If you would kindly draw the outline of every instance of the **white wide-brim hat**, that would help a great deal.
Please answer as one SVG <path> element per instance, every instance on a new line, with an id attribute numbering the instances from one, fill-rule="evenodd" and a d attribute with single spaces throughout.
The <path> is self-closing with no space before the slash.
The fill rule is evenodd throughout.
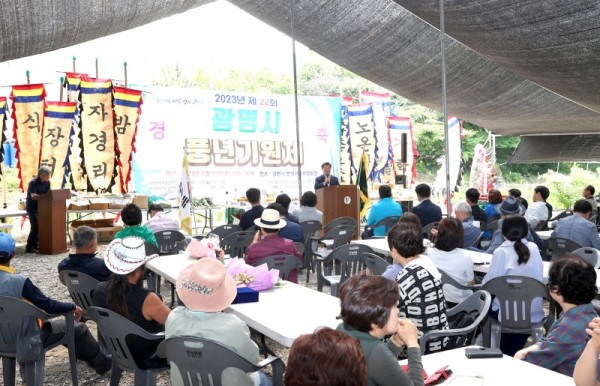
<path id="1" fill-rule="evenodd" d="M 176 287 L 177 294 L 186 307 L 192 311 L 215 312 L 221 311 L 230 306 L 237 294 L 237 289 L 235 281 L 229 274 L 222 263 L 215 259 L 205 258 L 193 263 L 181 272 L 177 280 Z"/>
<path id="2" fill-rule="evenodd" d="M 255 225 L 262 228 L 273 229 L 280 229 L 286 226 L 286 220 L 280 218 L 280 212 L 274 209 L 264 209 L 260 218 L 254 220 Z"/>
<path id="3" fill-rule="evenodd" d="M 109 244 L 104 254 L 104 260 L 105 264 L 110 271 L 119 275 L 125 275 L 130 273 L 150 260 L 158 256 L 157 254 L 146 256 L 144 239 L 134 236 L 130 236 L 122 239 L 115 239 Z"/>

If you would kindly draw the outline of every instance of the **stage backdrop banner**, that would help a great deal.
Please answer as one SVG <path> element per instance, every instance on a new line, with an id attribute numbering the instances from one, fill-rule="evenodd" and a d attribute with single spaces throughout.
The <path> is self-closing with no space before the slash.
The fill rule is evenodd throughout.
<path id="1" fill-rule="evenodd" d="M 83 168 L 83 163 L 81 137 L 81 130 L 79 126 L 80 118 L 80 109 L 78 108 L 75 114 L 75 119 L 72 130 L 70 149 L 68 160 L 68 172 L 70 176 L 71 183 L 74 190 L 87 191 L 87 177 Z M 65 78 L 65 86 L 67 90 L 67 100 L 71 102 L 76 102 L 80 108 L 80 94 L 81 76 L 87 76 L 87 74 L 83 74 L 71 72 L 67 72 Z"/>
<path id="2" fill-rule="evenodd" d="M 89 182 L 95 192 L 108 192 L 113 182 L 115 168 L 115 150 L 114 127 L 112 100 L 112 82 L 108 80 L 91 78 L 81 76 L 81 138 L 83 146 L 83 154 L 85 169 Z"/>
<path id="3" fill-rule="evenodd" d="M 43 84 L 33 84 L 29 85 L 13 86 L 10 98 L 13 100 L 12 114 L 12 118 L 14 122 L 14 131 L 13 138 L 15 139 L 16 155 L 18 162 L 20 185 L 21 190 L 25 192 L 25 187 L 31 179 L 36 177 L 38 173 L 41 142 L 43 126 L 44 109 L 45 105 L 44 100 L 46 93 Z"/>
<path id="4" fill-rule="evenodd" d="M 293 96 L 287 96 L 183 89 L 153 88 L 144 97 L 144 113 L 140 118 L 136 140 L 136 152 L 133 157 L 133 176 L 135 191 L 177 197 L 181 173 L 181 158 L 175 156 L 184 145 L 188 156 L 192 196 L 197 198 L 209 196 L 216 202 L 230 201 L 245 195 L 245 191 L 251 187 L 259 188 L 263 193 L 263 198 L 273 199 L 275 195 L 285 192 L 293 198 L 298 197 L 298 161 L 301 167 L 302 191 L 312 190 L 315 178 L 322 173 L 320 166 L 325 161 L 332 162 L 334 173 L 339 173 L 340 135 L 340 112 L 341 102 L 339 97 L 299 97 L 300 125 L 300 146 L 296 140 L 296 131 Z"/>
<path id="5" fill-rule="evenodd" d="M 77 102 L 47 102 L 47 106 L 45 112 L 40 164 L 50 167 L 52 171 L 52 176 L 50 182 L 52 189 L 60 189 L 64 187 L 66 181 L 65 168 L 67 161 L 72 130 L 73 121 L 77 107 Z"/>
<path id="6" fill-rule="evenodd" d="M 121 192 L 125 193 L 129 191 L 128 184 L 131 179 L 131 158 L 132 154 L 135 150 L 135 139 L 139 117 L 141 113 L 142 95 L 142 91 L 121 87 L 114 87 L 114 101 L 116 148 L 118 159 L 118 172 Z"/>

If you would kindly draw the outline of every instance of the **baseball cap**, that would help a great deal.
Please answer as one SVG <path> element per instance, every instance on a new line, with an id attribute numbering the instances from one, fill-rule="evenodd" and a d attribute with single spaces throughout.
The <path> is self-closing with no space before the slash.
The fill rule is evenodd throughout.
<path id="1" fill-rule="evenodd" d="M 15 241 L 11 234 L 0 232 L 0 258 L 6 258 L 11 257 L 15 250 Z"/>

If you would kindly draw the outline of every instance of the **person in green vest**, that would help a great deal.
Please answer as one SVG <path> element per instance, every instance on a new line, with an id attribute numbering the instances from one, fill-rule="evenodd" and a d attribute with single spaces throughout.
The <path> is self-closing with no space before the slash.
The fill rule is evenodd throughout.
<path id="1" fill-rule="evenodd" d="M 142 213 L 140 208 L 136 205 L 132 203 L 125 206 L 121 212 L 121 218 L 126 227 L 115 234 L 114 239 L 122 239 L 128 236 L 136 236 L 142 238 L 146 243 L 150 243 L 158 247 L 157 241 L 153 232 L 148 228 L 142 224 Z"/>

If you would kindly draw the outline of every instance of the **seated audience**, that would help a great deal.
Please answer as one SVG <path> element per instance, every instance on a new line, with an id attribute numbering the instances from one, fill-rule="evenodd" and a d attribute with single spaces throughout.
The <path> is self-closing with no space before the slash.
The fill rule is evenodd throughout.
<path id="1" fill-rule="evenodd" d="M 528 225 L 524 217 L 518 215 L 504 216 L 501 230 L 505 240 L 494 252 L 488 272 L 483 280 L 483 284 L 497 277 L 511 275 L 527 276 L 543 282 L 543 265 L 539 250 L 534 243 L 528 242 L 525 238 L 528 232 Z M 526 342 L 528 335 L 514 334 L 502 334 L 500 348 L 504 354 L 513 356 Z M 541 298 L 535 298 L 531 306 L 531 318 L 533 323 L 540 322 L 544 316 Z M 499 302 L 496 298 L 492 304 L 490 313 L 492 317 L 499 318 Z M 507 197 L 506 200 L 515 198 Z"/>
<path id="2" fill-rule="evenodd" d="M 478 240 L 481 234 L 481 227 L 473 225 L 474 219 L 471 211 L 473 207 L 465 202 L 461 202 L 456 205 L 454 210 L 456 218 L 461 221 L 464 232 L 463 231 L 464 235 L 462 243 L 459 247 L 466 248 L 475 247 L 474 243 Z"/>
<path id="3" fill-rule="evenodd" d="M 387 217 L 393 216 L 396 217 L 400 217 L 403 212 L 400 204 L 393 200 L 390 185 L 381 185 L 379 188 L 379 195 L 380 199 L 378 203 L 372 206 L 367 217 L 367 225 L 372 226 Z M 381 225 L 373 229 L 373 236 L 385 236 L 386 230 L 386 226 Z"/>
<path id="4" fill-rule="evenodd" d="M 486 211 L 487 217 L 487 222 L 489 223 L 500 218 L 500 214 L 497 210 L 497 205 L 503 202 L 501 191 L 493 189 L 488 192 L 488 204 L 484 208 L 485 213 Z"/>
<path id="5" fill-rule="evenodd" d="M 525 218 L 530 225 L 535 230 L 537 226 L 541 221 L 545 221 L 549 220 L 552 216 L 552 208 L 546 201 L 550 194 L 549 189 L 544 186 L 537 186 L 534 190 L 533 199 L 533 203 L 529 205 L 524 215 Z"/>
<path id="6" fill-rule="evenodd" d="M 413 213 L 418 216 L 423 227 L 431 223 L 441 221 L 442 215 L 441 208 L 430 200 L 431 192 L 431 188 L 426 184 L 420 184 L 415 187 L 415 190 L 419 204 L 413 207 Z"/>
<path id="7" fill-rule="evenodd" d="M 463 240 L 463 229 L 461 223 L 458 219 L 450 218 L 444 218 L 440 221 L 435 242 L 435 247 L 427 249 L 427 255 L 433 262 L 438 269 L 443 271 L 459 283 L 465 285 L 475 285 L 474 277 L 473 264 L 472 259 L 468 256 L 459 248 L 462 244 Z M 468 290 L 461 290 L 450 285 L 442 286 L 447 307 L 453 307 L 468 297 L 473 292 Z M 468 204 L 464 203 L 468 208 Z"/>
<path id="8" fill-rule="evenodd" d="M 151 204 L 148 211 L 150 218 L 145 224 L 146 227 L 150 229 L 154 233 L 165 231 L 180 231 L 179 222 L 165 213 L 163 207 L 158 204 Z"/>
<path id="9" fill-rule="evenodd" d="M 365 355 L 358 340 L 343 332 L 326 327 L 320 327 L 311 334 L 302 335 L 295 340 L 290 350 L 285 373 L 284 384 L 288 386 L 322 385 L 335 386 L 365 386 L 367 381 L 366 376 L 366 364 Z"/>
<path id="10" fill-rule="evenodd" d="M 248 248 L 244 257 L 246 264 L 253 265 L 265 257 L 281 254 L 287 254 L 296 256 L 302 263 L 303 257 L 296 249 L 293 241 L 279 236 L 278 231 L 286 225 L 286 221 L 282 219 L 280 213 L 274 209 L 265 209 L 260 218 L 255 220 L 255 224 L 259 229 L 256 234 L 252 243 Z M 289 273 L 288 280 L 297 283 L 297 270 L 295 269 Z"/>
<path id="11" fill-rule="evenodd" d="M 475 221 L 480 221 L 481 224 L 487 224 L 487 214 L 478 204 L 480 194 L 478 190 L 474 188 L 471 188 L 467 190 L 465 195 L 467 204 L 471 207 L 471 212 L 473 217 Z"/>
<path id="12" fill-rule="evenodd" d="M 517 201 L 523 205 L 526 210 L 528 207 L 528 201 L 524 198 L 522 196 L 521 190 L 514 188 L 508 190 L 509 195 L 517 199 Z"/>
<path id="13" fill-rule="evenodd" d="M 98 245 L 97 240 L 97 234 L 94 228 L 87 226 L 78 226 L 73 233 L 73 240 L 76 248 L 74 254 L 70 254 L 58 264 L 58 272 L 65 270 L 75 271 L 83 273 L 94 278 L 99 281 L 105 281 L 109 279 L 110 273 L 103 260 L 96 255 Z"/>
<path id="14" fill-rule="evenodd" d="M 278 232 L 279 236 L 293 241 L 294 242 L 304 242 L 304 234 L 301 226 L 296 222 L 286 221 L 286 225 Z M 282 219 L 285 219 L 285 209 L 281 204 L 273 203 L 266 207 L 269 209 L 273 209 L 278 211 Z"/>
<path id="15" fill-rule="evenodd" d="M 337 329 L 345 332 L 359 341 L 365 355 L 367 371 L 367 385 L 387 386 L 410 385 L 420 386 L 424 384 L 423 374 L 417 328 L 412 321 L 399 317 L 397 305 L 399 299 L 397 286 L 391 281 L 379 276 L 356 275 L 349 278 L 339 289 L 342 322 Z M 398 362 L 397 356 L 401 354 L 405 346 L 408 357 L 408 375 L 404 372 Z M 391 335 L 385 344 L 382 340 L 385 337 Z"/>
<path id="16" fill-rule="evenodd" d="M 556 225 L 554 230 L 551 236 L 569 239 L 577 243 L 582 247 L 590 247 L 600 249 L 600 239 L 597 228 L 595 223 L 589 221 L 591 214 L 592 208 L 588 200 L 579 200 L 574 204 L 573 211 L 573 215 L 560 219 Z"/>
<path id="17" fill-rule="evenodd" d="M 180 306 L 171 311 L 166 321 L 165 332 L 165 339 L 181 336 L 191 336 L 207 339 L 225 346 L 250 362 L 256 364 L 261 360 L 258 346 L 251 338 L 248 326 L 232 313 L 223 312 L 233 301 L 237 293 L 235 281 L 226 271 L 224 265 L 218 260 L 211 258 L 201 258 L 180 273 L 176 285 L 177 294 L 185 306 Z M 249 375 L 239 369 L 227 368 L 220 377 L 223 385 L 255 385 L 254 379 L 260 379 L 259 385 L 271 385 L 270 380 L 261 371 L 257 374 Z M 182 375 L 177 369 L 171 367 L 171 380 L 173 385 L 178 386 L 184 385 Z"/>
<path id="18" fill-rule="evenodd" d="M 291 222 L 293 222 L 299 224 L 299 220 L 297 216 L 291 213 L 289 213 L 289 207 L 291 203 L 291 198 L 286 194 L 281 194 L 276 197 L 275 203 L 277 203 L 281 205 L 285 210 L 285 217 L 286 221 Z"/>
<path id="19" fill-rule="evenodd" d="M 261 196 L 260 190 L 256 188 L 251 188 L 246 191 L 246 197 L 248 202 L 252 206 L 249 210 L 244 212 L 241 216 L 239 226 L 244 230 L 253 230 L 254 224 L 255 219 L 260 218 L 264 207 L 260 204 Z"/>
<path id="20" fill-rule="evenodd" d="M 400 224 L 395 225 L 388 234 L 387 240 L 394 261 L 398 262 L 404 267 L 396 277 L 400 298 L 398 305 L 400 317 L 410 319 L 419 328 L 419 337 L 431 330 L 440 330 L 448 328 L 445 299 L 443 293 L 440 273 L 431 259 L 427 255 L 422 255 L 425 251 L 421 228 L 411 224 Z M 445 343 L 440 339 L 433 339 L 428 342 L 427 352 L 439 351 L 443 349 Z"/>
<path id="21" fill-rule="evenodd" d="M 572 377 L 577 359 L 584 349 L 587 339 L 585 328 L 588 322 L 597 316 L 591 302 L 597 294 L 596 279 L 596 271 L 591 265 L 576 255 L 570 255 L 555 260 L 551 265 L 548 276 L 548 286 L 550 290 L 550 296 L 562 307 L 562 314 L 555 322 L 545 337 L 535 344 L 519 351 L 515 355 L 514 357 L 563 374 Z"/>
<path id="22" fill-rule="evenodd" d="M 591 185 L 587 185 L 583 190 L 582 194 L 584 199 L 589 202 L 592 208 L 592 215 L 597 215 L 598 213 L 598 209 L 597 211 L 598 204 L 594 196 L 595 192 L 595 188 Z"/>
<path id="23" fill-rule="evenodd" d="M 389 265 L 386 270 L 382 275 L 384 277 L 390 280 L 395 281 L 398 274 L 402 269 L 402 265 L 394 259 L 393 264 Z M 414 213 L 409 212 L 403 214 L 399 219 L 397 224 L 404 224 L 409 223 L 413 224 L 421 229 L 420 220 Z M 389 246 L 389 240 L 388 243 Z M 390 249 L 391 252 L 391 246 Z"/>
<path id="24" fill-rule="evenodd" d="M 85 323 L 80 323 L 83 313 L 81 308 L 72 303 L 58 301 L 48 297 L 24 275 L 17 274 L 15 269 L 10 267 L 10 262 L 15 256 L 15 241 L 9 233 L 0 233 L 0 295 L 22 299 L 27 301 L 49 314 L 62 314 L 73 311 L 76 322 L 74 327 L 75 351 L 76 358 L 84 361 L 99 374 L 103 374 L 110 370 L 112 365 L 111 358 L 103 353 L 98 344 L 88 329 Z M 66 332 L 66 324 L 64 319 L 58 318 L 43 322 L 40 329 L 42 345 L 46 348 L 62 338 Z M 19 364 L 23 368 L 28 366 L 31 364 Z M 23 373 L 28 374 L 27 369 Z M 3 310 L 9 313 L 10 310 Z"/>
<path id="25" fill-rule="evenodd" d="M 130 236 L 122 239 L 115 239 L 108 245 L 104 255 L 105 264 L 113 273 L 108 281 L 99 283 L 92 295 L 92 300 L 95 306 L 106 308 L 118 313 L 150 333 L 164 332 L 164 325 L 169 314 L 170 310 L 155 293 L 143 287 L 142 282 L 145 276 L 145 263 L 158 255 L 146 256 L 144 242 L 142 238 L 135 236 Z M 149 341 L 135 336 L 127 343 L 137 364 L 142 368 L 153 368 L 162 366 L 166 364 L 166 360 L 156 357 L 156 349 L 160 341 Z"/>
<path id="26" fill-rule="evenodd" d="M 300 223 L 307 221 L 318 221 L 322 223 L 323 217 L 323 213 L 314 207 L 317 205 L 317 198 L 316 194 L 311 191 L 306 191 L 302 196 L 300 200 L 300 208 L 293 209 L 292 213 L 297 216 Z"/>
<path id="27" fill-rule="evenodd" d="M 600 369 L 600 317 L 595 317 L 589 324 L 586 332 L 591 338 L 587 343 L 584 350 L 576 364 L 573 377 L 576 386 L 600 386 L 599 367 Z"/>
<path id="28" fill-rule="evenodd" d="M 125 206 L 121 212 L 121 218 L 126 227 L 115 234 L 115 239 L 122 239 L 129 236 L 134 236 L 142 238 L 146 242 L 158 246 L 156 239 L 152 230 L 142 225 L 142 213 L 139 207 L 133 203 Z"/>
<path id="29" fill-rule="evenodd" d="M 515 198 L 508 196 L 498 207 L 498 212 L 502 215 L 498 222 L 497 227 L 492 237 L 492 240 L 486 251 L 487 253 L 492 254 L 496 249 L 502 245 L 505 240 L 502 231 L 503 217 L 509 215 L 518 215 L 522 216 L 525 212 L 525 208 Z M 526 236 L 527 240 L 534 243 L 541 250 L 543 247 L 543 241 L 531 227 L 528 223 L 528 232 Z"/>

